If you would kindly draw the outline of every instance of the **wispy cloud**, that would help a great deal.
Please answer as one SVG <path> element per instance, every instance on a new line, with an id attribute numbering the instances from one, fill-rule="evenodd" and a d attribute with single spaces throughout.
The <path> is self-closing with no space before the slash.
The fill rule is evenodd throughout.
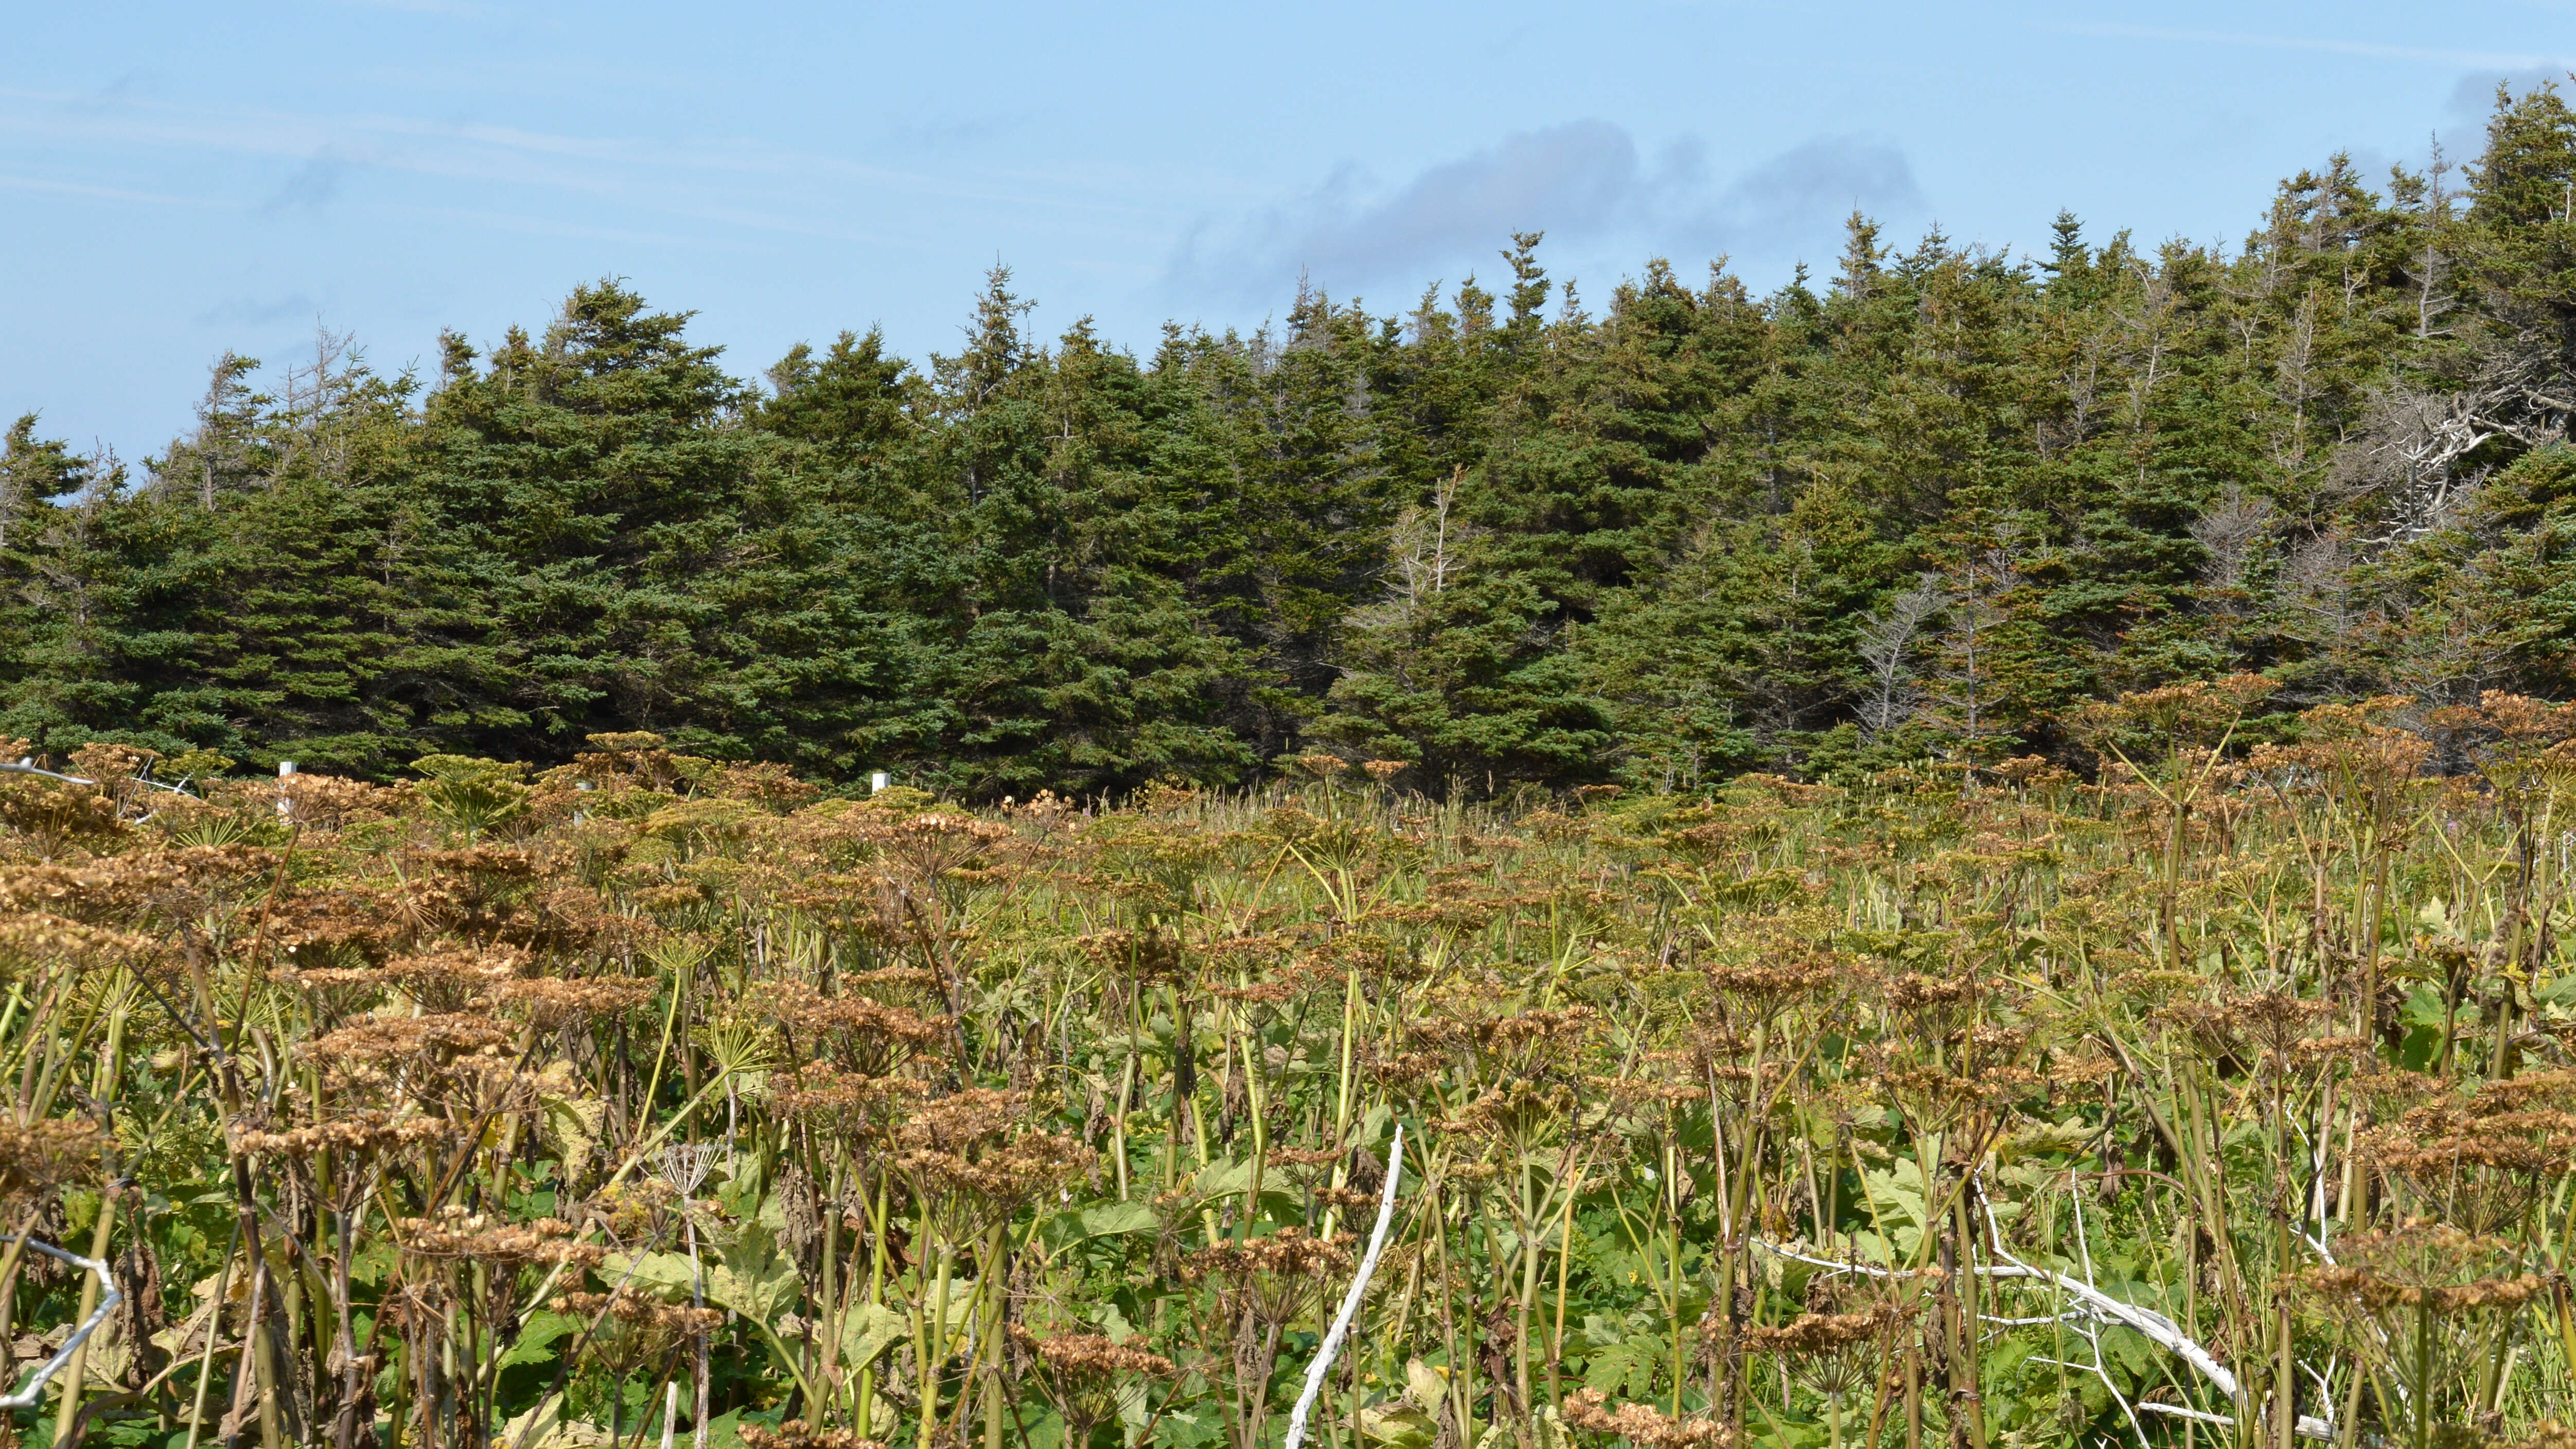
<path id="1" fill-rule="evenodd" d="M 0 188 L 25 191 L 164 205 L 196 207 L 219 206 L 223 203 L 202 199 L 12 175 L 0 175 Z"/>
<path id="2" fill-rule="evenodd" d="M 1556 242 L 1632 237 L 1650 247 L 1692 246 L 1721 251 L 1786 243 L 1829 227 L 1851 209 L 1908 211 L 1922 200 L 1905 155 L 1893 146 L 1859 137 L 1819 137 L 1757 163 L 1723 186 L 1712 186 L 1703 147 L 1688 139 L 1667 146 L 1649 163 L 1628 131 L 1605 120 L 1585 120 L 1505 137 L 1495 145 L 1431 166 L 1393 187 L 1374 187 L 1359 166 L 1346 164 L 1300 195 L 1235 218 L 1207 218 L 1189 231 L 1166 268 L 1165 286 L 1179 293 L 1246 297 L 1273 294 L 1283 282 L 1308 273 L 1341 289 L 1378 281 L 1418 282 L 1431 269 L 1464 257 L 1488 255 L 1514 231 L 1544 231 Z"/>
<path id="3" fill-rule="evenodd" d="M 902 151 L 947 151 L 984 144 L 1026 124 L 1032 118 L 1023 113 L 1002 116 L 954 114 L 917 118 L 899 118 L 889 123 L 884 134 L 887 142 Z"/>
<path id="4" fill-rule="evenodd" d="M 438 15 L 460 18 L 483 18 L 502 14 L 497 7 L 468 0 L 329 0 L 329 3 L 345 8 L 366 9 Z"/>
<path id="5" fill-rule="evenodd" d="M 1607 121 L 1587 120 L 1539 131 L 1514 134 L 1485 151 L 1431 166 L 1384 197 L 1371 199 L 1358 167 L 1345 165 L 1307 195 L 1256 217 L 1251 228 L 1256 247 L 1276 250 L 1282 260 L 1330 275 L 1374 275 L 1411 269 L 1442 258 L 1464 243 L 1494 242 L 1515 229 L 1548 229 L 1565 238 L 1581 237 L 1634 217 L 1650 205 L 1663 180 L 1646 174 L 1629 133 Z"/>
<path id="6" fill-rule="evenodd" d="M 203 327 L 264 327 L 291 319 L 314 319 L 321 310 L 309 296 L 300 292 L 267 301 L 245 298 L 225 301 L 198 314 L 193 320 Z"/>
<path id="7" fill-rule="evenodd" d="M 359 168 L 578 195 L 671 215 L 795 233 L 813 230 L 813 222 L 785 219 L 790 212 L 812 215 L 818 187 L 1017 206 L 1135 210 L 1023 174 L 884 167 L 747 140 L 668 142 L 646 138 L 565 134 L 481 121 L 451 121 L 375 113 L 323 115 L 163 102 L 0 87 L 0 133 L 62 147 L 83 143 L 134 152 L 211 153 L 291 159 L 298 167 L 280 189 L 236 204 L 267 211 L 314 207 L 334 198 L 348 174 Z M 755 192 L 772 204 L 746 204 Z"/>
<path id="8" fill-rule="evenodd" d="M 1924 200 L 1905 154 L 1893 145 L 1857 136 L 1829 136 L 1809 140 L 1753 167 L 1730 185 L 1697 218 L 1697 239 L 1724 247 L 1775 246 L 1807 239 L 1836 224 L 1854 210 L 1882 213 L 1907 213 L 1919 208 Z"/>
<path id="9" fill-rule="evenodd" d="M 2124 39 L 2139 39 L 2222 46 L 2305 51 L 2412 61 L 2448 67 L 2468 66 L 2494 70 L 2518 70 L 2555 64 L 2555 57 L 2539 52 L 2496 52 L 2382 43 L 2322 37 L 2282 36 L 2255 33 L 2141 26 L 2110 23 L 2063 23 L 2045 27 L 2065 33 Z"/>
<path id="10" fill-rule="evenodd" d="M 724 243 L 701 236 L 669 232 L 654 232 L 478 208 L 395 203 L 385 209 L 394 214 L 464 221 L 483 227 L 522 234 L 667 247 L 688 247 L 700 250 L 729 250 Z"/>
<path id="11" fill-rule="evenodd" d="M 261 210 L 272 215 L 288 211 L 319 212 L 339 196 L 343 180 L 350 169 L 350 162 L 327 145 L 316 151 L 291 173 L 261 206 Z"/>
<path id="12" fill-rule="evenodd" d="M 2494 108 L 2499 86 L 2519 97 L 2547 84 L 2569 87 L 2569 74 L 2564 66 L 2531 66 L 2527 67 L 2481 69 L 2462 76 L 2452 90 L 2445 108 L 2446 116 L 2459 128 L 2470 131 L 2481 129 Z"/>

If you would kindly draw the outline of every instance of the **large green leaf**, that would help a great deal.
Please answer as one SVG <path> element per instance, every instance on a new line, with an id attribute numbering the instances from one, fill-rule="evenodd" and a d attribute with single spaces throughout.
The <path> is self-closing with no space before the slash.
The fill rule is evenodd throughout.
<path id="1" fill-rule="evenodd" d="M 656 1291 L 666 1294 L 691 1295 L 697 1281 L 697 1269 L 684 1253 L 657 1252 L 637 1256 L 612 1253 L 604 1257 L 601 1273 L 612 1285 L 622 1284 L 639 1291 Z"/>
<path id="2" fill-rule="evenodd" d="M 552 1361 L 557 1355 L 555 1346 L 559 1340 L 579 1332 L 585 1325 L 581 1320 L 550 1310 L 540 1310 L 530 1316 L 519 1335 L 498 1361 L 498 1367 L 505 1370 L 515 1366 Z"/>
<path id="3" fill-rule="evenodd" d="M 708 1299 L 766 1326 L 803 1297 L 804 1282 L 793 1261 L 778 1250 L 775 1238 L 757 1224 L 747 1225 L 733 1243 L 721 1251 L 719 1262 L 708 1270 Z"/>
<path id="4" fill-rule="evenodd" d="M 1437 1433 L 1435 1419 L 1407 1400 L 1365 1407 L 1359 1413 L 1357 1422 L 1361 1437 L 1367 1442 L 1388 1449 L 1427 1449 Z"/>
<path id="5" fill-rule="evenodd" d="M 856 1372 L 908 1337 L 910 1329 L 908 1317 L 883 1305 L 871 1303 L 858 1306 L 849 1312 L 843 1325 L 841 1362 L 846 1372 Z"/>
<path id="6" fill-rule="evenodd" d="M 1159 1231 L 1160 1221 L 1148 1204 L 1131 1201 L 1120 1201 L 1056 1214 L 1047 1220 L 1041 1236 L 1050 1251 L 1059 1251 L 1085 1240 Z"/>

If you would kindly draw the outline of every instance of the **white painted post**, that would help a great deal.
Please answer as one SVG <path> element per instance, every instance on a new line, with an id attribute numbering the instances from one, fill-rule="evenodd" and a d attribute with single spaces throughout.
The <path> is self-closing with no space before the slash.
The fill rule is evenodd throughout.
<path id="1" fill-rule="evenodd" d="M 890 787 L 890 774 L 885 771 L 875 771 L 870 774 L 871 794 L 883 791 Z"/>
<path id="2" fill-rule="evenodd" d="M 278 767 L 279 795 L 276 808 L 279 815 L 283 818 L 291 816 L 291 804 L 286 791 L 286 782 L 296 774 L 296 763 L 291 760 L 281 760 Z"/>

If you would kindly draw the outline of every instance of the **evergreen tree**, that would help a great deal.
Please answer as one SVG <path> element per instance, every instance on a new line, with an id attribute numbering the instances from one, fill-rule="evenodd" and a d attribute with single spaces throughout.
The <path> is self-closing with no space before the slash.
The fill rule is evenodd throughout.
<path id="1" fill-rule="evenodd" d="M 719 754 L 742 754 L 710 675 L 702 637 L 728 626 L 691 585 L 735 564 L 754 441 L 733 423 L 747 402 L 742 386 L 715 366 L 720 349 L 694 346 L 683 337 L 689 314 L 652 313 L 637 294 L 614 280 L 577 288 L 541 340 L 513 329 L 478 372 L 473 349 L 450 337 L 442 383 L 429 397 L 423 424 L 425 522 L 453 540 L 449 579 L 488 601 L 489 615 L 448 642 L 470 657 L 490 649 L 491 662 L 439 681 L 449 694 L 440 724 L 465 749 L 503 759 L 559 756 L 591 733 L 634 728 L 665 731 L 679 746 Z"/>
<path id="2" fill-rule="evenodd" d="M 959 349 L 914 369 L 873 332 L 789 351 L 755 388 L 621 282 L 579 287 L 539 335 L 513 329 L 485 353 L 450 337 L 432 385 L 374 375 L 344 337 L 282 371 L 224 353 L 186 430 L 131 479 L 112 456 L 80 457 L 21 418 L 0 454 L 0 729 L 58 752 L 98 737 L 383 776 L 428 753 L 560 760 L 595 733 L 651 730 L 700 755 L 781 761 L 848 786 L 876 768 L 959 794 L 1120 793 L 1164 777 L 1228 784 L 1310 748 L 1411 763 L 1404 785 L 1475 792 L 1609 780 L 1693 790 L 1747 768 L 1844 776 L 1941 753 L 1978 764 L 2021 750 L 2086 760 L 2059 723 L 2091 697 L 2259 669 L 2292 706 L 2392 691 L 2457 702 L 2489 687 L 2566 693 L 2576 607 L 2566 441 L 2576 377 L 2576 114 L 2546 85 L 2499 101 L 2464 188 L 2439 153 L 2374 189 L 2341 154 L 2285 178 L 2239 249 L 2091 241 L 2070 213 L 2028 259 L 1848 219 L 1839 258 L 1759 298 L 1718 266 L 1698 285 L 1653 260 L 1589 311 L 1541 265 L 1537 233 L 1512 237 L 1498 290 L 1468 280 L 1392 317 L 1305 287 L 1275 329 L 1168 330 L 1143 361 L 1079 323 L 1045 342 L 1003 269 L 988 278 Z"/>

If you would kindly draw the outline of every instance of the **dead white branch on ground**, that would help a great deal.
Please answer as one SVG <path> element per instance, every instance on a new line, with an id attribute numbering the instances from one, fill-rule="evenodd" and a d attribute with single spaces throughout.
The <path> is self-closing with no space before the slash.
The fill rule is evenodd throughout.
<path id="1" fill-rule="evenodd" d="M 2006 1262 L 1973 1266 L 1974 1275 L 1985 1280 L 2027 1280 L 2046 1284 L 2075 1302 L 2063 1318 L 2128 1327 L 2185 1362 L 2244 1415 L 2251 1407 L 2245 1389 L 2234 1373 L 2162 1313 L 2117 1299 L 2090 1283 L 2015 1260 L 1996 1243 L 1995 1250 Z M 1817 1257 L 1757 1239 L 1755 1245 L 1781 1258 L 1841 1272 L 1882 1279 L 1917 1277 L 1916 1271 Z M 2141 1403 L 2135 1408 L 2217 1423 L 2235 1423 L 2238 1418 L 2174 1406 Z M 2331 1441 L 2335 1436 L 2331 1423 L 2311 1416 L 2300 1416 L 2295 1429 L 2302 1438 Z"/>

